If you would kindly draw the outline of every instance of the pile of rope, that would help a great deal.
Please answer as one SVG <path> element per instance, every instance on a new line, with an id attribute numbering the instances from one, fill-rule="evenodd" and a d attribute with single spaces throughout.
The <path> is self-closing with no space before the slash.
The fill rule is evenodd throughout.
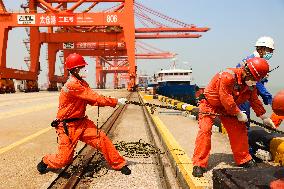
<path id="1" fill-rule="evenodd" d="M 140 141 L 132 142 L 121 141 L 119 142 L 114 144 L 114 145 L 119 152 L 125 157 L 132 158 L 148 158 L 152 156 L 150 155 L 160 155 L 165 154 L 165 152 L 161 152 L 161 150 L 153 145 L 149 143 L 145 142 L 141 139 L 138 140 Z M 97 155 L 99 155 L 99 157 L 96 161 L 92 161 L 84 171 L 82 178 L 83 179 L 88 180 L 92 178 L 98 178 L 103 176 L 107 174 L 109 172 L 108 171 L 105 160 L 100 152 L 97 152 Z M 172 151 L 176 152 L 176 155 L 183 155 L 186 153 L 182 150 L 178 149 L 173 149 Z M 81 168 L 80 167 L 81 165 L 77 166 L 73 166 L 71 169 L 73 173 L 74 172 Z"/>
<path id="2" fill-rule="evenodd" d="M 99 152 L 99 157 L 96 161 L 92 161 L 84 171 L 84 174 L 83 178 L 98 178 L 103 176 L 107 174 L 108 172 L 107 165 L 106 167 L 106 162 L 102 154 L 100 153 Z"/>
<path id="3" fill-rule="evenodd" d="M 161 152 L 161 150 L 153 145 L 149 143 L 145 142 L 141 139 L 137 142 L 129 142 L 121 141 L 115 144 L 114 145 L 118 151 L 120 151 L 124 157 L 133 158 L 148 158 L 152 155 L 158 155 L 165 154 L 165 152 Z M 176 155 L 183 155 L 186 153 L 182 150 L 178 149 L 173 149 L 170 151 L 174 151 Z"/>
<path id="4" fill-rule="evenodd" d="M 107 174 L 108 172 L 107 165 L 106 167 L 106 162 L 103 156 L 100 152 L 97 151 L 95 155 L 97 156 L 96 161 L 92 160 L 85 169 L 84 169 L 82 177 L 81 175 L 82 182 L 87 181 L 93 178 L 98 178 L 103 176 Z M 72 165 L 70 174 L 74 172 L 78 172 L 78 170 L 81 170 L 83 165 L 82 166 L 82 162 L 80 165 L 74 166 Z M 82 161 L 81 159 L 80 161 Z"/>
<path id="5" fill-rule="evenodd" d="M 115 144 L 114 145 L 118 151 L 120 151 L 124 157 L 135 158 L 149 158 L 151 155 L 156 154 L 162 154 L 161 150 L 153 145 L 142 141 L 142 139 L 141 139 L 137 142 L 129 142 L 121 141 Z"/>

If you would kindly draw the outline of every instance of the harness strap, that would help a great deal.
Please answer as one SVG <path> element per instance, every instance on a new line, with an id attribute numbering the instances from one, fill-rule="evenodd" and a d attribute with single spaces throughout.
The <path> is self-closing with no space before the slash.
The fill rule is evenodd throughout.
<path id="1" fill-rule="evenodd" d="M 52 127 L 58 127 L 58 126 L 61 122 L 63 123 L 63 127 L 66 135 L 69 136 L 68 125 L 68 123 L 77 121 L 85 118 L 87 116 L 85 116 L 81 118 L 70 118 L 61 120 L 57 119 L 53 120 L 51 124 Z"/>

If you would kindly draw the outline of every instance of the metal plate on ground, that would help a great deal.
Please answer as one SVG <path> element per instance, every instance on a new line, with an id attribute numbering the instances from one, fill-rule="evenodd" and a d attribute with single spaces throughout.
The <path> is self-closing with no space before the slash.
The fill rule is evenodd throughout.
<path id="1" fill-rule="evenodd" d="M 237 168 L 217 169 L 213 170 L 213 188 L 216 189 L 233 189 L 248 188 L 252 189 L 265 188 L 283 188 L 284 186 L 284 167 L 258 167 L 256 168 L 245 169 L 243 168 Z"/>

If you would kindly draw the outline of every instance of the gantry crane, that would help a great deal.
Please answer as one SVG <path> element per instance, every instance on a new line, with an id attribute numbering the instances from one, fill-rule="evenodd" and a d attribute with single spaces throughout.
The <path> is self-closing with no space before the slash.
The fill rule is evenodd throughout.
<path id="1" fill-rule="evenodd" d="M 117 74 L 126 73 L 128 73 L 126 69 L 129 69 L 129 65 L 126 56 L 110 56 L 106 57 L 97 57 L 96 62 L 96 83 L 98 88 L 105 88 L 106 80 L 106 75 L 109 73 L 113 73 L 113 84 L 114 88 L 118 88 L 119 78 L 121 77 Z M 138 59 L 170 59 L 176 56 L 176 54 L 174 53 L 166 52 L 140 41 L 136 41 L 136 51 L 135 58 Z"/>
<path id="2" fill-rule="evenodd" d="M 129 90 L 135 86 L 136 71 L 135 54 L 135 39 L 172 38 L 197 38 L 202 35 L 187 33 L 190 32 L 205 32 L 210 28 L 198 28 L 193 25 L 189 25 L 166 16 L 131 0 L 29 0 L 24 13 L 7 12 L 2 0 L 0 0 L 0 55 L 1 59 L 0 66 L 0 90 L 6 87 L 7 80 L 14 79 L 26 80 L 28 84 L 28 89 L 37 88 L 37 80 L 40 69 L 39 56 L 41 44 L 48 43 L 48 56 L 49 80 L 51 84 L 51 89 L 57 82 L 65 82 L 67 77 L 66 69 L 63 76 L 54 76 L 56 55 L 59 50 L 63 50 L 64 58 L 73 52 L 79 52 L 83 55 L 90 56 L 115 57 L 126 57 L 128 65 L 129 83 Z M 30 59 L 26 58 L 25 59 L 29 66 L 29 71 L 19 70 L 6 67 L 6 51 L 8 36 L 8 31 L 15 27 L 28 27 L 30 41 L 29 45 L 30 55 Z M 104 44 L 113 44 L 124 43 L 125 47 L 123 51 L 116 48 L 108 49 L 93 49 L 92 53 L 80 51 L 73 49 L 64 49 L 63 46 L 67 44 L 82 43 L 82 42 Z M 160 24 L 149 17 L 147 14 L 151 14 L 178 25 L 180 27 L 168 27 L 164 24 Z M 90 11 L 102 3 L 116 3 L 118 4 L 106 10 L 97 12 Z M 146 24 L 146 20 L 156 26 L 152 27 L 135 28 L 135 15 Z M 86 3 L 92 3 L 87 9 L 81 10 L 77 8 Z M 38 27 L 48 27 L 48 32 L 40 32 Z M 161 35 L 160 32 L 167 32 Z M 172 34 L 172 32 L 180 34 Z"/>

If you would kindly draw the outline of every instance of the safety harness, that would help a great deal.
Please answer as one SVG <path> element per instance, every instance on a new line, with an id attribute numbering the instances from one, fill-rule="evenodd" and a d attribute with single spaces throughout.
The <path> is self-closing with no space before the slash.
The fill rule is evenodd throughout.
<path id="1" fill-rule="evenodd" d="M 70 118 L 61 120 L 57 119 L 53 120 L 51 124 L 52 127 L 57 128 L 60 123 L 63 123 L 63 126 L 65 134 L 69 137 L 68 124 L 68 123 L 73 122 L 86 118 L 86 116 L 85 116 L 81 118 Z M 73 76 L 78 79 L 78 80 L 82 82 L 82 81 L 85 82 L 80 76 L 73 71 L 74 69 L 73 70 L 69 70 L 72 75 Z M 63 89 L 64 92 L 69 92 L 69 90 L 66 86 L 66 84 L 65 84 L 62 89 Z M 67 83 L 70 82 L 71 76 L 67 81 L 66 83 Z"/>
<path id="2" fill-rule="evenodd" d="M 86 117 L 86 116 L 82 118 L 74 118 L 64 119 L 62 120 L 56 119 L 52 121 L 51 126 L 57 128 L 60 123 L 63 123 L 63 126 L 65 134 L 69 137 L 68 124 L 68 123 L 77 121 L 82 119 Z"/>

